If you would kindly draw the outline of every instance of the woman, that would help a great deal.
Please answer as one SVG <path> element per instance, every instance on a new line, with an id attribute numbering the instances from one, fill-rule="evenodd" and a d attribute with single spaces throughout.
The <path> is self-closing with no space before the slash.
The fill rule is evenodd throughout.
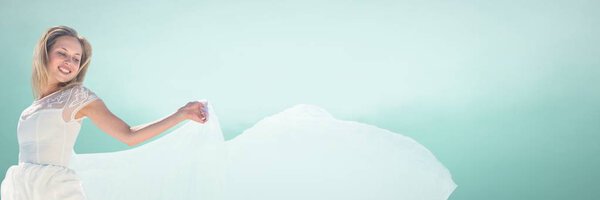
<path id="1" fill-rule="evenodd" d="M 447 199 L 456 187 L 448 170 L 424 147 L 411 138 L 366 124 L 337 119 L 321 108 L 309 105 L 298 105 L 263 119 L 232 140 L 224 141 L 217 116 L 211 106 L 198 102 L 190 102 L 173 114 L 151 124 L 132 128 L 111 113 L 97 96 L 81 84 L 91 56 L 89 44 L 68 27 L 56 27 L 50 29 L 42 38 L 35 54 L 33 84 L 38 100 L 23 112 L 18 129 L 20 152 L 18 166 L 10 167 L 2 186 L 2 199 L 83 199 L 87 196 L 90 200 L 175 199 L 247 200 L 293 199 Z M 187 123 L 161 138 L 145 145 L 118 152 L 90 154 L 71 154 L 81 121 L 86 116 L 105 132 L 129 145 L 136 145 L 188 118 L 198 123 Z"/>
<path id="2" fill-rule="evenodd" d="M 83 118 L 88 118 L 103 131 L 122 142 L 130 146 L 139 144 L 163 132 L 185 120 L 190 119 L 200 123 L 206 123 L 208 115 L 205 104 L 197 101 L 188 103 L 169 116 L 148 124 L 132 127 L 113 114 L 95 93 L 82 85 L 90 64 L 92 53 L 92 48 L 88 41 L 73 29 L 66 26 L 57 26 L 49 29 L 43 34 L 36 47 L 33 58 L 32 81 L 33 90 L 36 100 L 22 112 L 18 125 L 19 157 L 19 164 L 9 168 L 2 183 L 1 196 L 3 200 L 34 199 L 62 199 L 77 200 L 86 198 L 78 176 L 69 166 L 71 155 Z"/>

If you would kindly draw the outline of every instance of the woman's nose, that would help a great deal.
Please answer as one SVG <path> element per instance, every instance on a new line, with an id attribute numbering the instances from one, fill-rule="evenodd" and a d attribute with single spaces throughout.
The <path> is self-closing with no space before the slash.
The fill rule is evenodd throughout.
<path id="1" fill-rule="evenodd" d="M 68 59 L 64 59 L 64 63 L 67 65 L 71 65 L 72 63 L 71 59 L 67 58 Z"/>

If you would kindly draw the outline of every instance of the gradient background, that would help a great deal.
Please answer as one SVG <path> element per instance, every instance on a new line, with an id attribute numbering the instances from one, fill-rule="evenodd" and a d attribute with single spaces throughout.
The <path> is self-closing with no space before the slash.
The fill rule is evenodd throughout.
<path id="1" fill-rule="evenodd" d="M 450 199 L 461 200 L 499 199 L 595 199 L 599 197 L 600 141 L 600 1 L 380 1 L 309 1 L 305 0 L 207 1 L 158 1 L 142 3 L 138 1 L 43 1 L 33 2 L 0 0 L 0 68 L 2 91 L 0 122 L 0 176 L 4 177 L 6 169 L 17 162 L 18 147 L 15 133 L 19 115 L 33 100 L 29 82 L 33 47 L 46 29 L 55 25 L 70 25 L 90 40 L 95 52 L 85 84 L 101 97 L 112 111 L 132 126 L 153 121 L 173 112 L 188 101 L 205 98 L 210 100 L 220 118 L 226 139 L 231 139 L 261 119 L 299 103 L 318 105 L 339 118 L 367 123 L 412 137 L 432 151 L 450 171 L 458 187 Z M 97 129 L 86 119 L 75 148 L 78 153 L 115 151 L 129 148 Z"/>

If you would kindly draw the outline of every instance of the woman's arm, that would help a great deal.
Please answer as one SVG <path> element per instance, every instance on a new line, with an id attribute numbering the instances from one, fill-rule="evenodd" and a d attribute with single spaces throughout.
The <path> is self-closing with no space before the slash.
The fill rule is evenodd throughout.
<path id="1" fill-rule="evenodd" d="M 126 123 L 111 112 L 108 109 L 102 100 L 97 100 L 83 107 L 79 112 L 79 113 L 91 119 L 93 123 L 103 131 L 122 142 L 130 146 L 133 146 L 143 142 L 165 131 L 183 121 L 187 119 L 190 119 L 200 123 L 205 123 L 207 115 L 204 110 L 204 104 L 198 101 L 190 102 L 176 111 L 176 112 L 156 121 L 147 124 L 131 127 Z"/>

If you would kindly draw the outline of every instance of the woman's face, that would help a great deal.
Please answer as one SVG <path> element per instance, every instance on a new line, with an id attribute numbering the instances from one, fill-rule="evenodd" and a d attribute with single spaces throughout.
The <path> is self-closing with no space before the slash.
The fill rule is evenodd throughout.
<path id="1" fill-rule="evenodd" d="M 76 77 L 79 72 L 80 68 L 81 59 L 82 51 L 82 47 L 79 41 L 75 37 L 69 36 L 62 36 L 57 38 L 55 42 L 48 52 L 49 60 L 46 66 L 49 74 L 48 80 L 50 84 L 55 84 L 67 82 L 71 80 Z"/>

